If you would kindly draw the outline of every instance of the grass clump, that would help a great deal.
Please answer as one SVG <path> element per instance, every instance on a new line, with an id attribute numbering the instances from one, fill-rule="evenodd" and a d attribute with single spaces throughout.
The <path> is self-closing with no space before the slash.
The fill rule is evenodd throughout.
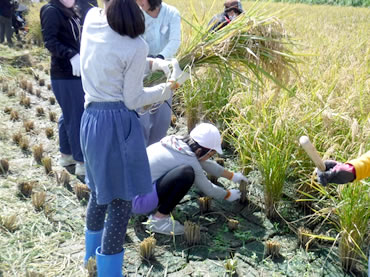
<path id="1" fill-rule="evenodd" d="M 65 170 L 62 170 L 60 174 L 56 174 L 57 182 L 58 184 L 63 186 L 64 187 L 71 192 L 72 188 L 70 184 L 70 176 L 68 172 L 64 169 Z"/>
<path id="2" fill-rule="evenodd" d="M 56 122 L 56 113 L 51 111 L 49 113 L 49 118 L 51 122 Z"/>
<path id="3" fill-rule="evenodd" d="M 45 115 L 44 109 L 41 107 L 37 107 L 36 110 L 36 116 L 41 117 Z"/>
<path id="4" fill-rule="evenodd" d="M 19 119 L 19 115 L 18 111 L 14 110 L 13 109 L 10 113 L 10 120 L 13 121 L 18 121 Z"/>
<path id="5" fill-rule="evenodd" d="M 211 207 L 212 199 L 211 197 L 199 197 L 198 200 L 200 210 L 201 214 L 205 213 L 209 211 Z"/>
<path id="6" fill-rule="evenodd" d="M 22 137 L 20 140 L 19 145 L 22 151 L 28 151 L 29 149 L 29 141 L 27 137 Z"/>
<path id="7" fill-rule="evenodd" d="M 18 184 L 18 196 L 28 198 L 32 195 L 33 185 L 33 183 L 31 182 L 23 181 Z"/>
<path id="8" fill-rule="evenodd" d="M 49 97 L 49 102 L 51 105 L 55 105 L 56 101 L 54 97 Z"/>
<path id="9" fill-rule="evenodd" d="M 30 7 L 30 8 L 26 16 L 26 21 L 28 24 L 29 28 L 28 32 L 26 36 L 26 39 L 35 43 L 36 45 L 41 46 L 43 43 L 43 38 L 41 30 L 40 14 L 40 10 L 44 3 L 33 3 Z"/>
<path id="10" fill-rule="evenodd" d="M 238 263 L 236 259 L 227 259 L 227 260 L 224 266 L 226 270 L 226 272 L 228 275 L 229 276 L 234 276 L 236 275 L 237 265 Z"/>
<path id="11" fill-rule="evenodd" d="M 76 196 L 79 201 L 88 201 L 90 193 L 90 191 L 87 185 L 80 183 L 79 183 L 75 185 L 74 189 Z"/>
<path id="12" fill-rule="evenodd" d="M 23 126 L 24 126 L 26 132 L 32 132 L 30 131 L 34 130 L 34 122 L 30 120 L 27 120 L 23 122 Z"/>
<path id="13" fill-rule="evenodd" d="M 21 140 L 23 136 L 21 132 L 19 131 L 15 133 L 14 133 L 12 137 L 13 142 L 17 145 L 19 145 Z"/>
<path id="14" fill-rule="evenodd" d="M 269 240 L 265 242 L 265 256 L 271 256 L 272 258 L 276 258 L 280 256 L 280 254 L 281 244 L 277 241 L 271 240 Z"/>

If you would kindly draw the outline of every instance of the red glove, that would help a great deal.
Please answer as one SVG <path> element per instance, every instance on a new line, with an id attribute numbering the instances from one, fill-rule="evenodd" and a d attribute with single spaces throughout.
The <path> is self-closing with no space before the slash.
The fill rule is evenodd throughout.
<path id="1" fill-rule="evenodd" d="M 326 171 L 323 172 L 319 170 L 317 170 L 318 180 L 322 185 L 326 185 L 329 183 L 343 184 L 354 181 L 356 177 L 355 169 L 353 165 L 340 163 L 332 160 L 328 160 L 324 162 L 326 167 Z"/>

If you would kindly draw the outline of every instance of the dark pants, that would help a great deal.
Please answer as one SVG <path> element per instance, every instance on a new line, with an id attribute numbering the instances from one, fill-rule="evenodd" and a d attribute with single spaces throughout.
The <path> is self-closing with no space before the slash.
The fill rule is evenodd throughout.
<path id="1" fill-rule="evenodd" d="M 0 43 L 3 43 L 6 35 L 6 38 L 9 45 L 12 45 L 12 19 L 11 17 L 7 18 L 9 17 L 0 16 Z"/>
<path id="2" fill-rule="evenodd" d="M 88 230 L 95 231 L 99 231 L 104 228 L 101 247 L 101 254 L 110 255 L 116 254 L 122 251 L 127 228 L 127 225 L 131 215 L 131 201 L 127 201 L 119 199 L 114 199 L 111 203 L 104 205 L 98 205 L 96 199 L 96 192 L 91 192 L 87 209 L 86 226 Z M 106 222 L 105 221 L 106 212 L 108 214 Z"/>
<path id="3" fill-rule="evenodd" d="M 64 154 L 73 155 L 74 160 L 80 162 L 84 162 L 80 144 L 80 127 L 81 119 L 84 109 L 84 94 L 81 79 L 72 79 L 60 80 L 52 79 L 51 82 L 54 94 L 62 110 L 62 114 L 59 120 L 59 136 L 60 152 Z"/>
<path id="4" fill-rule="evenodd" d="M 188 192 L 192 185 L 195 177 L 193 168 L 188 165 L 183 165 L 173 169 L 157 180 L 156 187 L 159 200 L 158 209 L 160 213 L 168 215 Z"/>

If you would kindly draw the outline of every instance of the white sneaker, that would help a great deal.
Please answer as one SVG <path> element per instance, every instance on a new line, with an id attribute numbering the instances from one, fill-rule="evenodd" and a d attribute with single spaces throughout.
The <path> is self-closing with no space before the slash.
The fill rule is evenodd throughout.
<path id="1" fill-rule="evenodd" d="M 177 221 L 172 219 L 171 217 L 167 217 L 158 219 L 156 217 L 155 219 L 153 215 L 149 215 L 147 227 L 150 231 L 157 233 L 168 235 L 180 235 L 184 234 L 184 226 Z"/>
<path id="2" fill-rule="evenodd" d="M 64 167 L 76 164 L 76 161 L 74 160 L 72 155 L 61 154 L 61 156 L 59 160 L 59 165 L 63 167 Z"/>
<path id="3" fill-rule="evenodd" d="M 75 175 L 85 175 L 85 168 L 84 163 L 77 162 L 76 164 L 75 171 Z"/>

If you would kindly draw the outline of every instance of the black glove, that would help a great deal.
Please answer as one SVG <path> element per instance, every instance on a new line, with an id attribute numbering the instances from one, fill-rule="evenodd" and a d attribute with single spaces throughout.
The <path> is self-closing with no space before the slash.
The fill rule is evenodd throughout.
<path id="1" fill-rule="evenodd" d="M 324 162 L 326 167 L 326 171 L 323 172 L 319 170 L 317 170 L 318 181 L 323 185 L 327 185 L 329 183 L 344 184 L 350 182 L 351 182 L 356 179 L 355 172 L 355 168 L 350 164 L 346 164 L 340 163 L 332 160 L 328 160 Z"/>
<path id="2" fill-rule="evenodd" d="M 158 55 L 155 57 L 163 60 L 165 60 L 164 56 L 159 54 L 160 55 Z"/>

